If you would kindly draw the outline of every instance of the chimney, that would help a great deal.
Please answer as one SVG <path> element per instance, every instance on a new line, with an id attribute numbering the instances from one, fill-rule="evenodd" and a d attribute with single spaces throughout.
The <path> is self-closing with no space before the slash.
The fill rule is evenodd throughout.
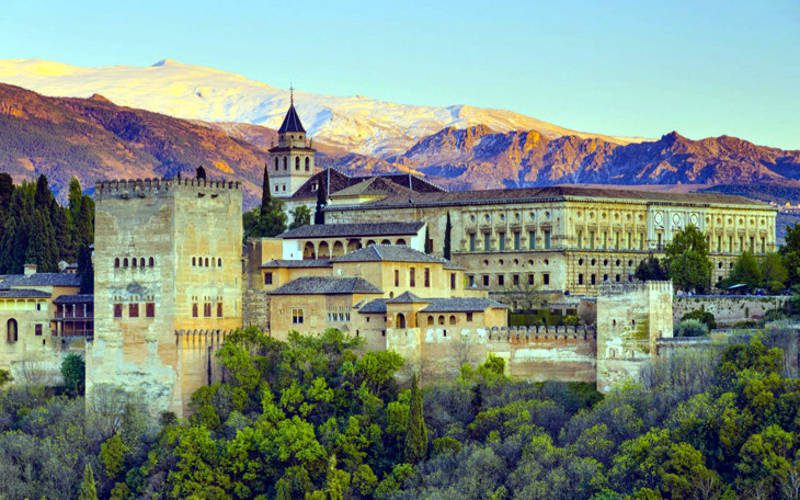
<path id="1" fill-rule="evenodd" d="M 37 265 L 34 263 L 26 263 L 24 266 L 24 276 L 29 276 L 37 273 Z"/>

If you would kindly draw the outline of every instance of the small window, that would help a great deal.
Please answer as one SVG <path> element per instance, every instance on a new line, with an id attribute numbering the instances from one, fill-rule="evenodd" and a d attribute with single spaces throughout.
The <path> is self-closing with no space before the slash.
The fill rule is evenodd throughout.
<path id="1" fill-rule="evenodd" d="M 123 307 L 122 304 L 114 304 L 113 308 L 113 312 L 114 318 L 121 318 L 122 316 Z"/>
<path id="2" fill-rule="evenodd" d="M 134 257 L 131 261 L 131 267 L 133 268 L 137 268 L 137 259 L 135 258 Z"/>
<path id="3" fill-rule="evenodd" d="M 264 284 L 267 285 L 272 285 L 273 281 L 273 276 L 272 272 L 266 272 L 264 275 Z"/>
<path id="4" fill-rule="evenodd" d="M 148 264 L 150 268 L 154 267 L 154 259 L 153 257 L 149 257 L 149 259 Z"/>
<path id="5" fill-rule="evenodd" d="M 114 267 L 115 269 L 120 267 L 120 260 L 119 258 L 115 258 L 114 261 Z"/>
<path id="6" fill-rule="evenodd" d="M 146 312 L 146 317 L 151 318 L 155 317 L 155 304 L 153 303 L 146 303 L 146 308 L 145 306 Z"/>
<path id="7" fill-rule="evenodd" d="M 451 325 L 455 325 L 456 323 L 456 316 L 454 315 L 450 315 L 449 318 L 449 324 Z"/>
<path id="8" fill-rule="evenodd" d="M 545 285 L 549 285 L 550 280 L 549 279 L 549 275 L 548 273 L 544 273 L 543 276 L 543 284 Z"/>
<path id="9" fill-rule="evenodd" d="M 143 258 L 140 258 L 140 268 L 144 268 L 145 266 L 145 258 L 141 257 Z"/>
<path id="10" fill-rule="evenodd" d="M 129 304 L 129 316 L 130 318 L 134 318 L 139 317 L 139 304 L 137 303 L 133 303 Z"/>
<path id="11" fill-rule="evenodd" d="M 307 157 L 305 159 L 305 171 L 310 171 L 310 159 L 311 158 Z"/>
<path id="12" fill-rule="evenodd" d="M 497 276 L 497 282 L 498 286 L 504 286 L 504 275 L 501 274 Z"/>
<path id="13" fill-rule="evenodd" d="M 223 259 L 219 258 L 217 260 L 217 267 L 222 267 L 222 260 Z"/>
<path id="14" fill-rule="evenodd" d="M 534 285 L 534 274 L 528 274 L 528 285 Z"/>
<path id="15" fill-rule="evenodd" d="M 129 266 L 128 258 L 124 258 L 123 261 L 123 267 L 126 268 Z"/>
<path id="16" fill-rule="evenodd" d="M 450 273 L 450 287 L 452 290 L 456 289 L 456 273 Z"/>
<path id="17" fill-rule="evenodd" d="M 424 286 L 426 287 L 430 287 L 430 270 L 429 268 L 425 268 L 424 271 Z"/>
<path id="18" fill-rule="evenodd" d="M 411 267 L 409 271 L 409 286 L 411 287 L 415 287 L 415 268 Z"/>
<path id="19" fill-rule="evenodd" d="M 293 308 L 292 311 L 292 323 L 295 324 L 303 324 L 304 321 L 303 310 L 302 308 Z"/>
<path id="20" fill-rule="evenodd" d="M 192 266 L 196 266 L 196 258 L 194 257 L 192 257 Z"/>
<path id="21" fill-rule="evenodd" d="M 438 324 L 440 325 L 444 325 L 445 323 L 445 317 L 442 315 L 441 314 L 438 318 Z"/>
<path id="22" fill-rule="evenodd" d="M 38 336 L 42 336 L 43 329 L 41 324 L 36 324 L 35 327 L 35 335 Z"/>
<path id="23" fill-rule="evenodd" d="M 204 317 L 211 317 L 211 303 L 204 303 Z"/>
<path id="24" fill-rule="evenodd" d="M 394 272 L 394 286 L 397 287 L 399 286 L 399 270 L 395 269 Z"/>
<path id="25" fill-rule="evenodd" d="M 198 317 L 198 305 L 197 303 L 193 303 L 192 308 L 192 317 Z"/>
<path id="26" fill-rule="evenodd" d="M 427 318 L 427 325 L 429 326 L 433 326 L 434 324 L 434 317 L 431 315 L 430 314 Z"/>
<path id="27" fill-rule="evenodd" d="M 488 275 L 483 275 L 482 277 L 483 285 L 484 287 L 488 287 L 490 283 L 490 279 Z"/>
<path id="28" fill-rule="evenodd" d="M 223 304 L 222 302 L 218 302 L 217 305 L 216 311 L 218 319 L 223 317 Z"/>
<path id="29" fill-rule="evenodd" d="M 204 267 L 209 267 L 209 260 L 207 256 L 205 259 Z"/>
<path id="30" fill-rule="evenodd" d="M 471 312 L 467 312 L 466 315 L 466 321 L 468 322 L 472 322 L 473 320 L 473 313 Z"/>

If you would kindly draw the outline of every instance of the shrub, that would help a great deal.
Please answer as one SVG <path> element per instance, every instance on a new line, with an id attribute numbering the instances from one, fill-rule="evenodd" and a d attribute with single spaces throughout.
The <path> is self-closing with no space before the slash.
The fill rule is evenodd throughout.
<path id="1" fill-rule="evenodd" d="M 698 320 L 705 324 L 708 330 L 714 330 L 717 326 L 715 316 L 711 313 L 702 309 L 698 309 L 685 314 L 681 319 L 681 323 L 685 320 L 692 319 Z"/>
<path id="2" fill-rule="evenodd" d="M 577 315 L 566 315 L 563 320 L 563 324 L 569 326 L 574 326 L 578 325 L 579 321 Z"/>
<path id="3" fill-rule="evenodd" d="M 698 337 L 708 335 L 709 330 L 705 323 L 697 319 L 685 319 L 680 322 L 676 331 L 676 337 Z"/>

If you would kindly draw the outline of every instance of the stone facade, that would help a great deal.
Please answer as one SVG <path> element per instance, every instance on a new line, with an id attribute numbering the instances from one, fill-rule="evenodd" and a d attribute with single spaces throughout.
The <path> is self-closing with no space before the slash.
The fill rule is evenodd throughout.
<path id="1" fill-rule="evenodd" d="M 191 332 L 191 338 L 214 338 L 242 326 L 241 222 L 242 192 L 238 183 L 216 181 L 176 179 L 101 182 L 95 187 L 96 219 L 94 265 L 95 337 L 86 349 L 87 405 L 99 404 L 102 394 L 119 389 L 137 396 L 137 400 L 146 402 L 147 409 L 154 418 L 166 410 L 183 416 L 193 390 L 208 381 L 207 377 L 192 377 L 187 375 L 202 373 L 218 343 L 209 341 L 198 348 L 199 356 L 182 353 L 185 343 L 177 332 Z"/>
<path id="2" fill-rule="evenodd" d="M 775 208 L 743 198 L 716 195 L 655 193 L 607 190 L 570 186 L 562 187 L 450 193 L 426 193 L 403 197 L 391 197 L 377 202 L 355 206 L 331 206 L 326 209 L 326 221 L 333 223 L 400 221 L 426 221 L 434 251 L 441 255 L 445 235 L 446 217 L 449 212 L 452 225 L 451 238 L 453 262 L 466 267 L 469 284 L 499 291 L 527 284 L 539 289 L 595 295 L 600 284 L 629 282 L 640 262 L 651 254 L 660 256 L 676 231 L 692 223 L 707 235 L 713 267 L 713 283 L 725 277 L 742 251 L 751 250 L 758 255 L 775 250 Z"/>
<path id="3" fill-rule="evenodd" d="M 674 300 L 674 320 L 677 324 L 684 315 L 696 310 L 704 310 L 714 315 L 718 327 L 728 327 L 743 321 L 763 319 L 767 312 L 782 308 L 791 296 L 723 295 L 696 295 L 694 296 L 676 296 Z"/>

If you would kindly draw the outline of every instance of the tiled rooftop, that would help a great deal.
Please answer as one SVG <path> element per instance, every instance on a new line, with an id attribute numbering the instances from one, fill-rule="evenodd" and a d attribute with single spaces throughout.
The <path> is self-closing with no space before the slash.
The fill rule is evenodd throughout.
<path id="1" fill-rule="evenodd" d="M 369 245 L 369 246 L 341 256 L 334 259 L 334 262 L 377 262 L 381 261 L 396 262 L 445 263 L 448 261 L 418 251 L 404 245 Z"/>
<path id="2" fill-rule="evenodd" d="M 81 279 L 80 275 L 73 273 L 35 273 L 30 275 L 10 275 L 0 278 L 0 287 L 6 288 L 10 287 L 27 286 L 52 286 L 75 287 L 79 287 Z"/>
<path id="3" fill-rule="evenodd" d="M 291 281 L 284 285 L 269 293 L 275 295 L 333 295 L 368 294 L 382 294 L 381 290 L 362 278 L 318 277 L 303 277 Z"/>
<path id="4" fill-rule="evenodd" d="M 285 239 L 351 237 L 374 237 L 404 235 L 416 235 L 425 223 L 422 222 L 385 222 L 381 223 L 357 223 L 308 225 L 289 230 L 278 236 Z"/>

